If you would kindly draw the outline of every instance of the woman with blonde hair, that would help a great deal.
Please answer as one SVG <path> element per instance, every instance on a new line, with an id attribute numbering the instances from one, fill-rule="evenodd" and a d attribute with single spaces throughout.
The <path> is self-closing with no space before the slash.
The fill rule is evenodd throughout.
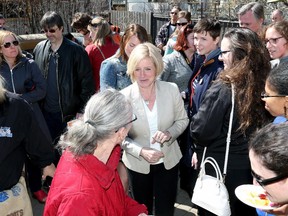
<path id="1" fill-rule="evenodd" d="M 19 45 L 19 41 L 17 37 L 13 32 L 1 30 L 0 33 L 0 74 L 4 79 L 5 83 L 4 84 L 6 89 L 9 91 L 17 94 L 31 104 L 32 107 L 39 125 L 45 134 L 47 139 L 52 143 L 50 133 L 42 113 L 39 107 L 38 102 L 44 98 L 46 94 L 46 82 L 39 68 L 32 58 L 31 59 L 22 54 L 22 51 Z M 41 176 L 41 170 L 36 166 L 31 163 L 29 159 L 26 163 L 28 174 L 29 185 L 33 196 L 36 197 L 39 202 L 45 202 L 47 195 L 41 188 L 42 187 Z"/>
<path id="2" fill-rule="evenodd" d="M 88 26 L 88 30 L 90 31 L 90 36 L 92 40 L 91 44 L 87 45 L 85 49 L 88 54 L 92 66 L 93 72 L 93 74 L 96 91 L 100 90 L 100 68 L 102 61 L 110 57 L 114 54 L 115 54 L 117 50 L 119 47 L 119 45 L 115 43 L 112 37 L 112 32 L 110 26 L 110 25 L 104 18 L 100 17 L 97 17 L 93 19 L 92 20 Z"/>
<path id="3" fill-rule="evenodd" d="M 128 169 L 130 177 L 133 196 L 137 201 L 146 205 L 150 214 L 168 216 L 172 216 L 174 211 L 174 205 L 177 193 L 178 171 L 178 165 L 182 155 L 176 138 L 184 131 L 188 124 L 188 119 L 180 93 L 176 84 L 162 81 L 158 79 L 163 70 L 163 63 L 161 54 L 159 49 L 150 43 L 144 43 L 138 45 L 132 52 L 128 62 L 127 72 L 134 83 L 121 91 L 131 102 L 133 107 L 133 112 L 138 116 L 138 121 L 134 122 L 126 140 L 122 145 L 124 151 L 122 159 Z"/>

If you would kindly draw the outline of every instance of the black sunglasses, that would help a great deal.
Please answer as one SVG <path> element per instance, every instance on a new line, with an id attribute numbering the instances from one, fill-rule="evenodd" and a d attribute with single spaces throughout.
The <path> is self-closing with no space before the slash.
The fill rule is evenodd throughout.
<path id="1" fill-rule="evenodd" d="M 90 22 L 89 25 L 95 28 L 96 28 L 101 24 L 99 23 L 94 23 Z"/>
<path id="2" fill-rule="evenodd" d="M 176 23 L 177 26 L 184 26 L 188 23 L 186 22 L 182 23 Z"/>
<path id="3" fill-rule="evenodd" d="M 127 123 L 125 123 L 125 124 L 121 126 L 121 128 L 124 127 L 129 124 L 137 120 L 137 117 L 134 113 L 133 115 L 133 119 Z M 117 133 L 118 132 L 120 128 L 116 130 L 115 133 Z"/>
<path id="4" fill-rule="evenodd" d="M 55 33 L 58 28 L 54 29 L 46 29 L 42 30 L 46 33 L 48 32 L 51 33 Z"/>
<path id="5" fill-rule="evenodd" d="M 251 173 L 253 177 L 256 181 L 257 183 L 263 187 L 273 183 L 276 183 L 277 182 L 285 179 L 288 178 L 288 173 L 284 174 L 281 174 L 275 177 L 270 178 L 266 179 L 260 179 L 262 178 L 258 175 L 252 170 L 251 169 Z"/>
<path id="6" fill-rule="evenodd" d="M 18 46 L 19 45 L 19 41 L 15 40 L 16 41 L 8 42 L 4 43 L 2 46 L 6 48 L 7 48 L 11 47 L 12 43 L 14 46 Z"/>

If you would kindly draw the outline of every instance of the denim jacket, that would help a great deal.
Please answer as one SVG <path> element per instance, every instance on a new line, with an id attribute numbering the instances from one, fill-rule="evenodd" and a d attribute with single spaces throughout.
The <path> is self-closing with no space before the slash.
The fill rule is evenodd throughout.
<path id="1" fill-rule="evenodd" d="M 120 56 L 118 59 L 115 55 L 103 61 L 101 65 L 100 72 L 100 90 L 102 91 L 108 88 L 113 88 L 117 90 L 121 90 L 130 85 L 131 83 L 130 77 L 126 74 L 127 68 L 127 64 Z"/>

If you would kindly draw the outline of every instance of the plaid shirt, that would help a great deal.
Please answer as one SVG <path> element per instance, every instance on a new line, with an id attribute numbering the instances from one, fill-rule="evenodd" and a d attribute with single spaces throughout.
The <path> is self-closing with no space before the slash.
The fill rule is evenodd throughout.
<path id="1" fill-rule="evenodd" d="M 170 21 L 166 23 L 160 28 L 160 29 L 156 37 L 155 42 L 155 43 L 157 47 L 161 44 L 163 44 L 164 47 L 167 43 L 170 36 L 173 32 L 169 32 L 170 27 L 171 23 Z"/>

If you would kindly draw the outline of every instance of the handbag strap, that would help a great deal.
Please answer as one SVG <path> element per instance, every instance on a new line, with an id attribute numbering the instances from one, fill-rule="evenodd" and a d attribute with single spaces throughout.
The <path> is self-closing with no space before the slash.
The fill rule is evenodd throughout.
<path id="1" fill-rule="evenodd" d="M 227 171 L 228 160 L 230 144 L 231 140 L 232 126 L 234 113 L 235 101 L 235 92 L 234 85 L 235 84 L 231 83 L 231 88 L 232 94 L 231 98 L 232 102 L 231 113 L 230 111 L 229 125 L 227 134 L 226 143 L 225 159 L 224 161 L 223 178 L 225 181 L 225 178 Z M 204 161 L 205 155 L 207 150 L 207 146 L 206 148 L 205 146 L 202 158 L 201 165 L 201 167 Z"/>
<path id="2" fill-rule="evenodd" d="M 102 51 L 101 49 L 98 45 L 96 46 L 97 48 L 101 54 L 103 58 L 104 61 L 106 59 L 103 52 Z"/>

